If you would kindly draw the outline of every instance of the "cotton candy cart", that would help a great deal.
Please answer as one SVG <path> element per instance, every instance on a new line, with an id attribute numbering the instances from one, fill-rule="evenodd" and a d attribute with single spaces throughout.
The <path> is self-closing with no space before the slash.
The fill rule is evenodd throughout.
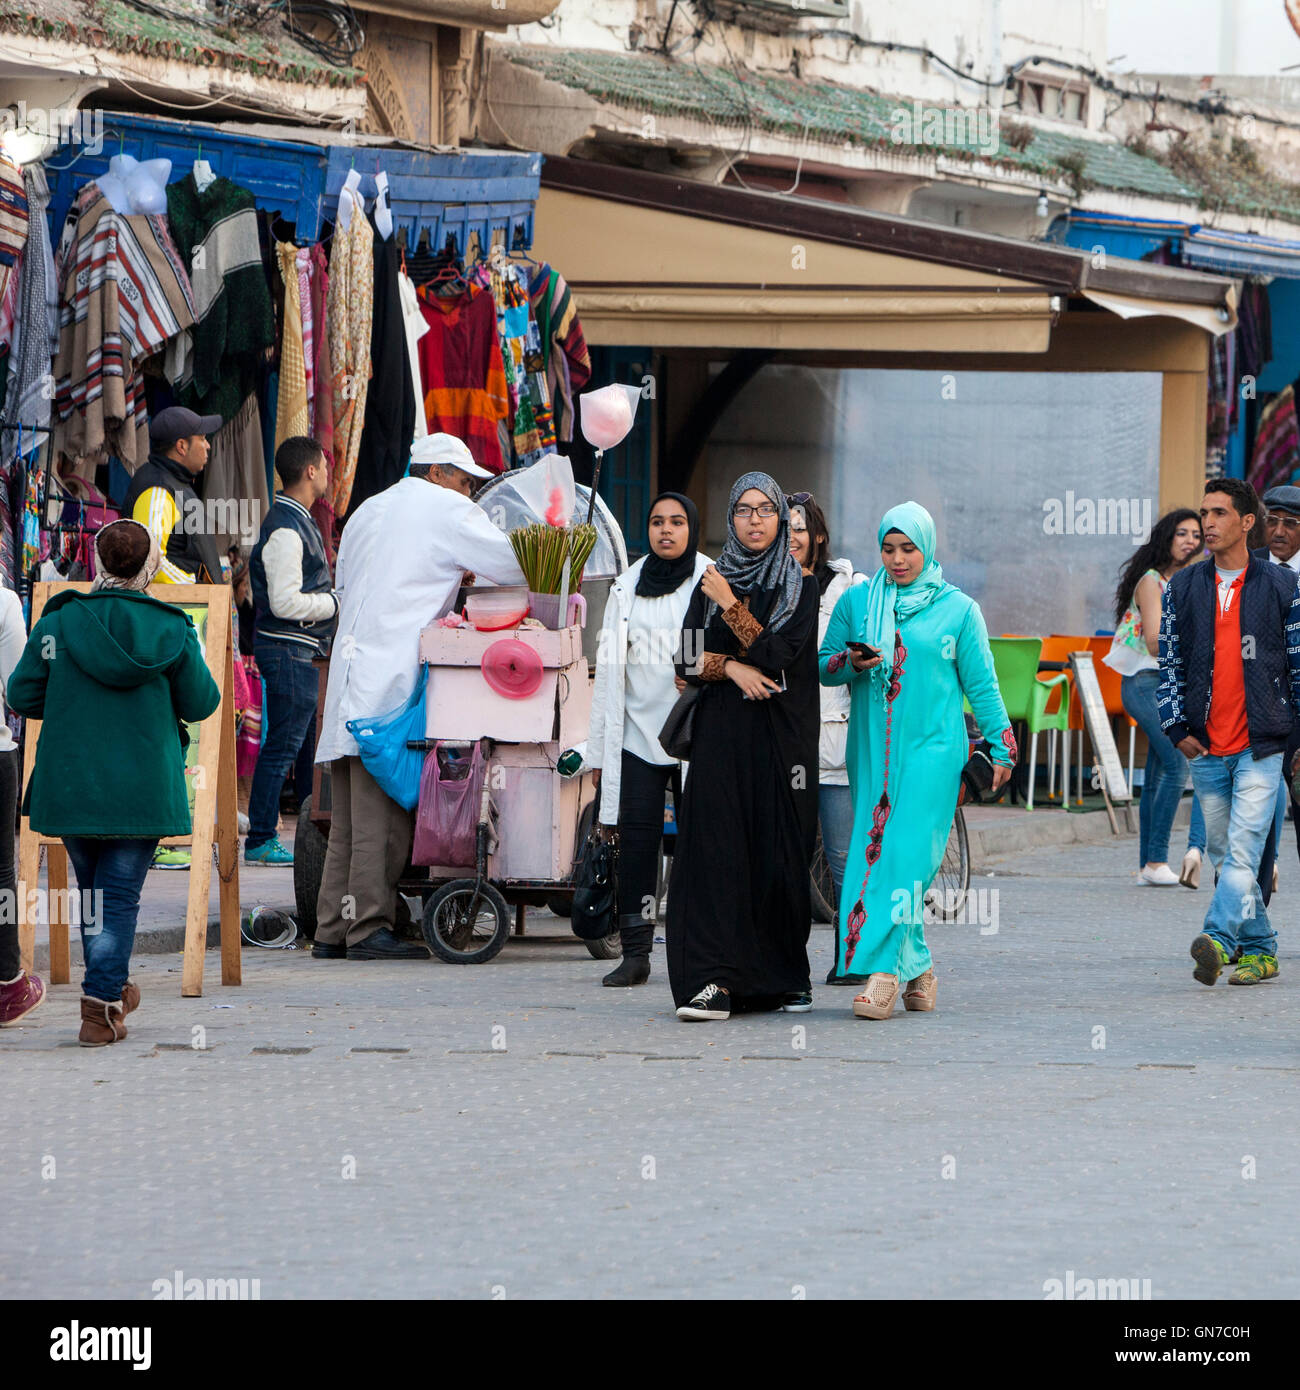
<path id="1" fill-rule="evenodd" d="M 610 584 L 628 566 L 622 532 L 599 496 L 592 515 L 600 536 L 585 569 L 579 593 L 566 601 L 565 626 L 545 628 L 524 620 L 494 631 L 427 625 L 420 634 L 419 660 L 427 666 L 425 754 L 465 754 L 477 744 L 483 760 L 480 823 L 472 863 L 409 863 L 400 883 L 401 893 L 422 899 L 420 931 L 437 957 L 454 964 L 485 964 L 501 951 L 512 930 L 523 936 L 526 907 L 544 905 L 565 913 L 572 898 L 575 853 L 587 838 L 595 813 L 593 777 L 587 772 L 565 777 L 559 767 L 564 754 L 585 742 L 588 732 L 597 637 Z M 295 893 L 300 925 L 311 936 L 330 819 L 329 768 L 318 766 L 311 804 L 302 809 L 294 850 Z M 487 651 L 502 642 L 518 642 L 533 653 L 542 673 L 535 689 L 525 696 L 498 694 L 483 673 Z M 477 499 L 497 526 L 507 531 L 523 521 L 503 477 L 484 487 Z M 609 959 L 620 954 L 616 936 L 586 943 L 592 956 Z M 585 521 L 588 491 L 578 487 L 574 511 Z M 475 584 L 461 594 L 462 605 L 492 588 Z M 399 904 L 398 933 L 414 934 L 414 922 L 404 928 Z M 318 710 L 324 707 L 324 669 Z"/>

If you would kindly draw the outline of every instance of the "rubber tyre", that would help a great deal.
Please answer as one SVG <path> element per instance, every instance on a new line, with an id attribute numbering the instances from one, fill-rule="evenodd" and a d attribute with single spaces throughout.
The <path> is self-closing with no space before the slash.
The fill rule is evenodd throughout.
<path id="1" fill-rule="evenodd" d="M 970 881 L 970 862 L 967 830 L 962 809 L 956 810 L 942 863 L 931 885 L 930 893 L 938 892 L 931 910 L 939 920 L 954 920 L 963 908 Z"/>
<path id="2" fill-rule="evenodd" d="M 622 954 L 621 947 L 620 933 L 616 931 L 603 938 L 584 941 L 585 946 L 592 957 L 599 960 L 610 960 L 620 958 Z"/>
<path id="3" fill-rule="evenodd" d="M 294 838 L 293 877 L 297 921 L 300 932 L 307 939 L 314 940 L 317 921 L 317 902 L 322 881 L 328 842 L 326 837 L 311 820 L 311 799 L 309 795 L 302 803 Z"/>
<path id="4" fill-rule="evenodd" d="M 449 923 L 439 920 L 454 912 L 466 906 L 474 891 L 475 879 L 459 879 L 442 885 L 425 903 L 421 924 L 425 942 L 438 958 L 450 964 L 467 965 L 486 963 L 500 953 L 509 938 L 512 922 L 512 914 L 501 893 L 490 884 L 484 884 L 480 890 L 479 913 L 481 917 L 485 910 L 495 917 L 490 936 L 473 938 L 478 944 L 471 950 L 458 949 L 455 943 L 446 939 L 443 934 L 449 930 Z"/>
<path id="5" fill-rule="evenodd" d="M 830 867 L 824 851 L 820 824 L 818 824 L 813 858 L 810 867 L 812 917 L 814 922 L 825 924 L 833 922 L 835 917 L 834 890 Z"/>

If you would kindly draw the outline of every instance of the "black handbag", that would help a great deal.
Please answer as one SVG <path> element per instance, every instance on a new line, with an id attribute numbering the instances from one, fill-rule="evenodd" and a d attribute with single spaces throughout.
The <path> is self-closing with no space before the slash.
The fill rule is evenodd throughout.
<path id="1" fill-rule="evenodd" d="M 592 831 L 575 866 L 574 876 L 575 890 L 572 902 L 570 921 L 574 934 L 582 940 L 597 940 L 608 936 L 618 929 L 617 841 L 598 838 L 599 823 L 593 825 Z"/>
<path id="2" fill-rule="evenodd" d="M 982 739 L 973 750 L 970 757 L 961 774 L 962 793 L 957 804 L 973 803 L 978 804 L 990 793 L 993 784 L 994 764 L 989 754 L 990 744 Z"/>
<path id="3" fill-rule="evenodd" d="M 696 707 L 701 691 L 701 686 L 688 685 L 678 697 L 659 734 L 659 741 L 665 752 L 679 761 L 690 761 Z"/>

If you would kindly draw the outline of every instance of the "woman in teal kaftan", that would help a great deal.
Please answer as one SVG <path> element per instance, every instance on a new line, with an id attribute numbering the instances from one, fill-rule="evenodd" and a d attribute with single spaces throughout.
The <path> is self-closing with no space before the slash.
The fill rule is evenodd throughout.
<path id="1" fill-rule="evenodd" d="M 968 699 L 997 767 L 995 786 L 1003 782 L 1015 760 L 1015 742 L 996 679 L 984 621 L 977 602 L 942 579 L 933 520 L 923 506 L 909 501 L 888 511 L 877 530 L 883 563 L 870 582 L 848 589 L 836 604 L 818 653 L 821 683 L 851 685 L 847 765 L 854 810 L 854 826 L 841 896 L 836 964 L 836 976 L 881 977 L 858 998 L 874 997 L 877 1008 L 854 1008 L 865 1017 L 887 1017 L 897 997 L 899 979 L 919 988 L 904 998 L 909 1007 L 933 1007 L 932 960 L 923 932 L 924 896 L 943 858 L 958 799 L 960 775 L 969 755 L 962 697 Z M 847 644 L 862 642 L 883 654 L 868 665 Z"/>

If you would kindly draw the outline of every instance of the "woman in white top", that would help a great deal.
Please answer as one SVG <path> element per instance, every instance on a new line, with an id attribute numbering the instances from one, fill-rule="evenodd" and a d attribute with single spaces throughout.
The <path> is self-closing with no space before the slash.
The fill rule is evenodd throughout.
<path id="1" fill-rule="evenodd" d="M 666 792 L 671 776 L 681 766 L 660 745 L 657 737 L 677 698 L 674 666 L 687 604 L 710 560 L 697 552 L 699 522 L 695 505 L 681 494 L 666 491 L 653 500 L 648 522 L 650 552 L 611 585 L 599 646 L 585 763 L 597 770 L 601 826 L 619 828 L 619 912 L 623 962 L 601 982 L 608 987 L 629 987 L 646 983 L 658 905 L 656 894 Z"/>
<path id="2" fill-rule="evenodd" d="M 1134 554 L 1121 573 L 1115 600 L 1117 627 L 1111 648 L 1103 660 L 1121 675 L 1121 695 L 1124 708 L 1147 736 L 1148 748 L 1139 813 L 1140 885 L 1176 886 L 1181 880 L 1167 865 L 1171 827 L 1190 771 L 1187 759 L 1162 731 L 1156 703 L 1159 680 L 1158 658 L 1162 595 L 1170 577 L 1202 553 L 1202 532 L 1198 514 L 1190 509 L 1177 509 L 1158 520 L 1147 542 Z M 1205 844 L 1203 820 L 1198 828 L 1194 805 L 1192 832 L 1184 865 L 1184 882 L 1193 874 L 1199 879 L 1200 858 Z"/>
<path id="3" fill-rule="evenodd" d="M 819 749 L 819 794 L 818 809 L 823 848 L 834 884 L 834 902 L 838 904 L 853 825 L 853 811 L 846 767 L 847 734 L 850 704 L 849 685 L 824 686 L 820 688 L 821 726 Z M 866 575 L 855 571 L 850 560 L 829 558 L 828 528 L 825 516 L 812 494 L 801 492 L 789 495 L 791 551 L 805 573 L 816 577 L 820 591 L 818 642 L 819 648 L 837 601 L 849 587 L 866 581 Z M 826 983 L 845 984 L 858 982 L 855 976 L 837 977 L 833 963 Z"/>
<path id="4" fill-rule="evenodd" d="M 0 1027 L 12 1026 L 38 1006 L 44 996 L 44 984 L 38 977 L 23 972 L 20 964 L 15 869 L 15 817 L 20 783 L 17 745 L 7 722 L 7 694 L 9 679 L 25 647 L 27 635 L 22 606 L 15 592 L 0 586 Z"/>

